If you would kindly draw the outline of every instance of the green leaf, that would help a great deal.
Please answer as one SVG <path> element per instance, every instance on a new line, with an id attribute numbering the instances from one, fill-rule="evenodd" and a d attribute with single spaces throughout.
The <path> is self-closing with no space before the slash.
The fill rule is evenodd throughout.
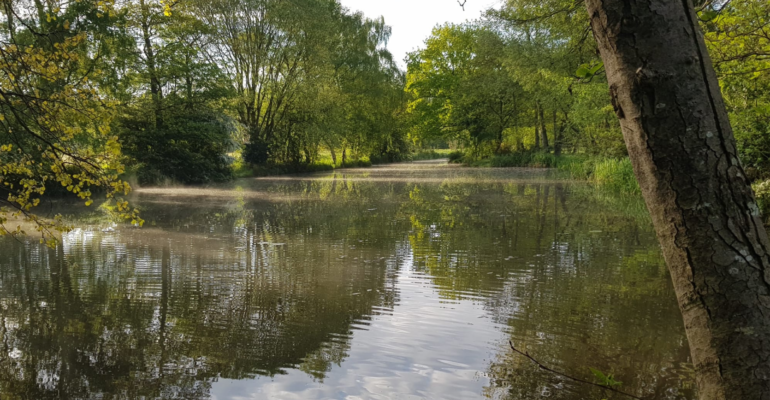
<path id="1" fill-rule="evenodd" d="M 607 378 L 605 374 L 602 372 L 598 370 L 591 367 L 589 367 L 589 368 L 592 373 L 598 380 L 602 382 L 606 381 Z"/>
<path id="2" fill-rule="evenodd" d="M 602 372 L 596 369 L 589 367 L 589 368 L 592 373 L 597 379 L 599 384 L 605 386 L 611 387 L 618 386 L 622 385 L 622 382 L 615 380 L 612 374 L 606 374 L 606 375 Z"/>

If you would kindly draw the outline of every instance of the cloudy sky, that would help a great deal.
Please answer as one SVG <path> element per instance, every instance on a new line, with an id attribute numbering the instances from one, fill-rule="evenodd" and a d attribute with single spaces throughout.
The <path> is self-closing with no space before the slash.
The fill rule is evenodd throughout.
<path id="1" fill-rule="evenodd" d="M 467 0 L 464 11 L 455 0 L 341 0 L 342 4 L 352 10 L 359 10 L 369 17 L 384 16 L 386 23 L 394 29 L 388 47 L 400 65 L 404 66 L 403 60 L 407 52 L 421 46 L 435 25 L 447 22 L 461 23 L 468 19 L 474 19 L 479 17 L 482 11 L 499 3 L 499 0 Z"/>

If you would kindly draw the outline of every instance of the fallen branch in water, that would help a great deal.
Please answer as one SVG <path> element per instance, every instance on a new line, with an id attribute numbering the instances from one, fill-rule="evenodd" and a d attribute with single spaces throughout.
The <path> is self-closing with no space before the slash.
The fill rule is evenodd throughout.
<path id="1" fill-rule="evenodd" d="M 509 341 L 510 346 L 513 351 L 527 358 L 537 365 L 539 368 L 552 373 L 559 376 L 566 378 L 573 381 L 598 387 L 623 395 L 639 400 L 644 400 L 643 398 L 616 389 L 610 386 L 606 385 L 599 384 L 582 379 L 571 376 L 561 372 L 556 371 L 544 365 L 534 358 L 527 352 L 523 352 L 519 350 L 513 345 L 512 341 Z"/>

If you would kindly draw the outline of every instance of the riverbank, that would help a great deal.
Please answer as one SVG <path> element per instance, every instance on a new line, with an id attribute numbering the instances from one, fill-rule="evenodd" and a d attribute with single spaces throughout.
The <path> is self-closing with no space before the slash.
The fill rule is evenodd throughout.
<path id="1" fill-rule="evenodd" d="M 574 155 L 566 155 L 556 156 L 550 153 L 534 152 L 529 152 L 495 156 L 481 160 L 465 161 L 454 153 L 450 158 L 450 162 L 461 162 L 467 166 L 496 168 L 511 167 L 552 168 L 562 171 L 571 179 L 588 181 L 614 192 L 629 195 L 639 195 L 641 192 L 629 158 L 611 158 L 594 156 Z M 770 225 L 770 184 L 770 180 L 756 181 L 752 185 L 758 205 L 766 225 Z"/>
<path id="2" fill-rule="evenodd" d="M 495 156 L 481 160 L 461 161 L 466 165 L 474 167 L 489 167 L 493 168 L 508 167 L 554 168 L 564 172 L 571 179 L 588 181 L 601 186 L 611 191 L 623 194 L 636 195 L 640 194 L 640 189 L 635 177 L 631 163 L 628 158 L 614 158 L 580 155 L 563 155 L 557 156 L 549 153 L 537 152 L 523 152 Z"/>
<path id="3" fill-rule="evenodd" d="M 278 175 L 330 171 L 337 169 L 356 168 L 367 168 L 373 165 L 386 164 L 395 162 L 421 161 L 448 158 L 452 150 L 446 149 L 431 149 L 412 153 L 399 160 L 392 160 L 384 158 L 372 158 L 365 156 L 359 159 L 342 163 L 335 163 L 330 153 L 322 153 L 317 161 L 312 163 L 259 165 L 253 166 L 244 163 L 238 159 L 232 166 L 234 178 L 242 178 L 272 176 Z"/>

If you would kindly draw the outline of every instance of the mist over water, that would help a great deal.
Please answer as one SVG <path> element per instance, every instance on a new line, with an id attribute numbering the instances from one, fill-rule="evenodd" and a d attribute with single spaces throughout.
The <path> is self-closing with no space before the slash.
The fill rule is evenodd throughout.
<path id="1" fill-rule="evenodd" d="M 108 213 L 79 206 L 56 206 L 78 228 L 63 237 L 58 248 L 49 249 L 33 240 L 0 239 L 0 399 L 104 398 L 411 399 L 587 399 L 620 398 L 545 372 L 510 350 L 509 341 L 555 369 L 591 380 L 589 367 L 613 374 L 622 390 L 655 399 L 695 399 L 688 347 L 675 296 L 650 223 L 640 199 L 615 197 L 582 183 L 566 181 L 553 171 L 528 169 L 474 169 L 435 163 L 412 163 L 307 175 L 240 180 L 220 186 L 140 189 L 132 199 L 146 221 L 144 229 L 113 223 Z"/>

